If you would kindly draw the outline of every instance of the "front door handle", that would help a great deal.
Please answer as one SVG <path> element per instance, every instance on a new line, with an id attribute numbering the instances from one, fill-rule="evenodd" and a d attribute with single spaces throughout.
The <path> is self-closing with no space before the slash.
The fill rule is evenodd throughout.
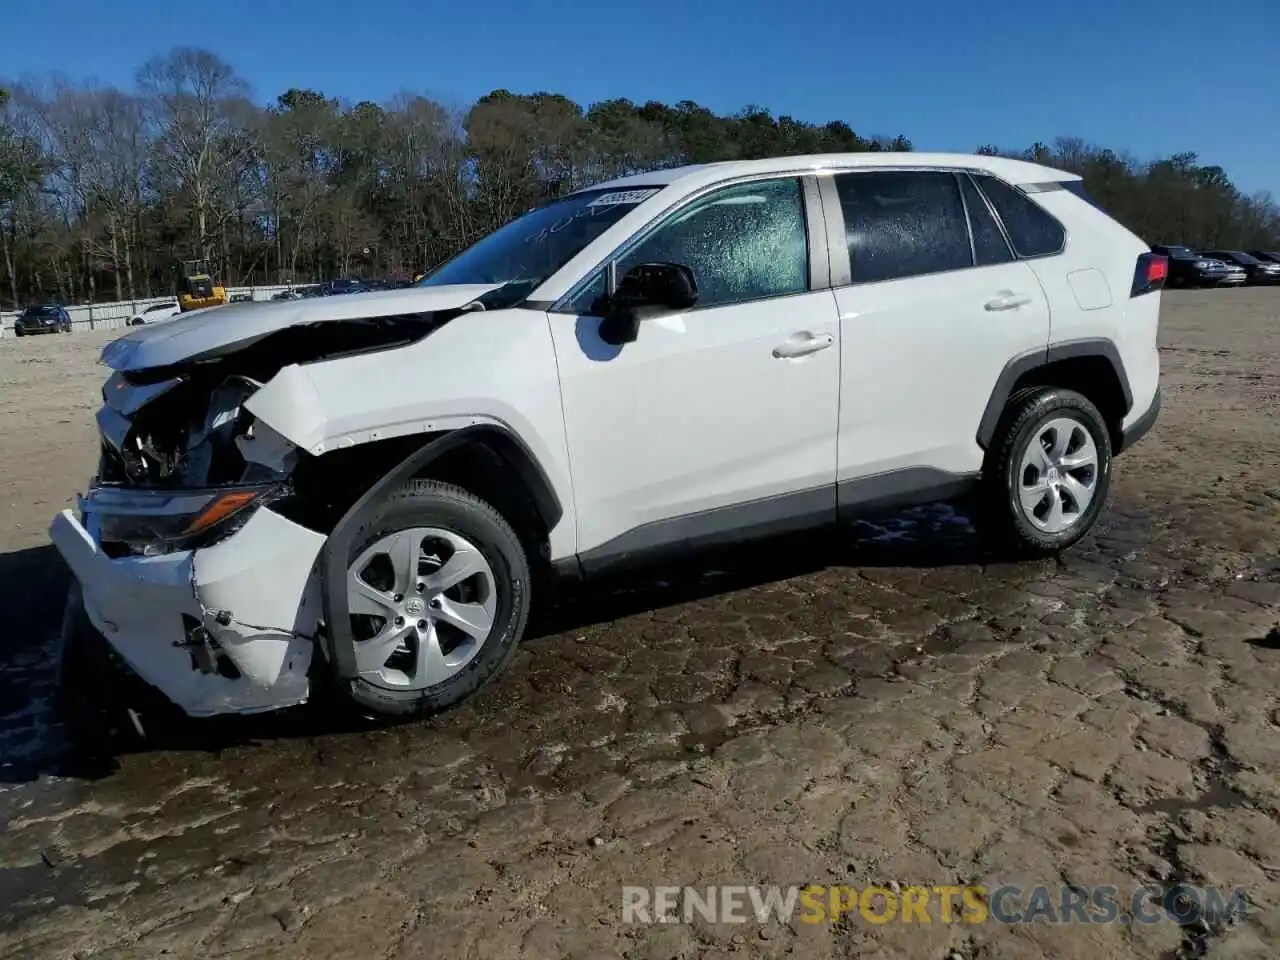
<path id="1" fill-rule="evenodd" d="M 1005 290 L 999 292 L 995 297 L 985 303 L 985 309 L 992 311 L 1014 309 L 1032 303 L 1032 296 L 1018 294 L 1011 291 Z"/>
<path id="2" fill-rule="evenodd" d="M 794 335 L 786 341 L 774 348 L 772 353 L 775 358 L 784 359 L 797 358 L 818 352 L 832 346 L 835 338 L 832 334 L 814 335 L 806 331 Z"/>

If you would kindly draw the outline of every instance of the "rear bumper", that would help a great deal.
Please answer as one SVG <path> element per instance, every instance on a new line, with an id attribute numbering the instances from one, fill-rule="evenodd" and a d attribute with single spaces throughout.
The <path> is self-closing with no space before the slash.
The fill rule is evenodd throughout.
<path id="1" fill-rule="evenodd" d="M 1147 409 L 1136 418 L 1127 426 L 1122 428 L 1120 442 L 1113 451 L 1113 455 L 1117 455 L 1127 450 L 1140 440 L 1153 428 L 1158 419 L 1162 403 L 1161 392 L 1158 386 Z"/>
<path id="2" fill-rule="evenodd" d="M 67 509 L 56 516 L 50 528 L 51 539 L 78 580 L 86 615 L 134 673 L 191 716 L 262 712 L 296 705 L 307 701 L 314 640 L 321 617 L 321 599 L 315 561 L 326 539 L 261 506 L 237 533 L 208 548 L 149 557 L 112 558 L 102 551 L 91 532 Z"/>

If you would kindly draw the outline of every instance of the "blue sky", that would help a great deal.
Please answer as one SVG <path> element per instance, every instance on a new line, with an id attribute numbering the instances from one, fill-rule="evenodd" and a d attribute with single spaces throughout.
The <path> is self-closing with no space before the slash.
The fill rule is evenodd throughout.
<path id="1" fill-rule="evenodd" d="M 842 119 L 862 135 L 904 133 L 922 150 L 971 150 L 985 142 L 1015 148 L 1071 134 L 1149 159 L 1185 149 L 1223 167 L 1242 190 L 1280 190 L 1280 3 L 1276 0 L 1035 2 L 984 0 L 653 0 L 647 3 L 492 0 L 458 4 L 333 0 L 223 0 L 206 5 L 156 0 L 0 0 L 0 78 L 50 70 L 127 85 L 145 57 L 181 44 L 207 47 L 234 64 L 265 102 L 289 87 L 309 87 L 343 99 L 380 101 L 407 89 L 460 105 L 494 88 L 561 92 L 583 103 L 609 98 L 696 100 L 722 113 L 753 103 L 806 120 Z"/>

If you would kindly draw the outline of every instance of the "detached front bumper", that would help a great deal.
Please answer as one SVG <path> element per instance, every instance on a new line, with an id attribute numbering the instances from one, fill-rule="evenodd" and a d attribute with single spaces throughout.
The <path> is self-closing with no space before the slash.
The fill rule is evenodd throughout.
<path id="1" fill-rule="evenodd" d="M 109 557 L 83 523 L 68 509 L 57 515 L 50 528 L 51 539 L 79 581 L 86 615 L 133 671 L 191 716 L 260 712 L 302 704 L 309 696 L 308 675 L 320 621 L 322 602 L 316 561 L 326 538 L 262 506 L 233 534 L 209 547 L 154 556 Z"/>

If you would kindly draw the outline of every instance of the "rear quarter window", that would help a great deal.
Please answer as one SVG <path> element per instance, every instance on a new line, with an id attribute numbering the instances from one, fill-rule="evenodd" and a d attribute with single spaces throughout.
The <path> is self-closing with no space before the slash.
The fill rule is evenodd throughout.
<path id="1" fill-rule="evenodd" d="M 1003 223 L 1010 242 L 1019 257 L 1030 258 L 1054 255 L 1061 252 L 1065 245 L 1065 229 L 1057 220 L 1020 190 L 991 175 L 985 174 L 974 177 Z"/>

